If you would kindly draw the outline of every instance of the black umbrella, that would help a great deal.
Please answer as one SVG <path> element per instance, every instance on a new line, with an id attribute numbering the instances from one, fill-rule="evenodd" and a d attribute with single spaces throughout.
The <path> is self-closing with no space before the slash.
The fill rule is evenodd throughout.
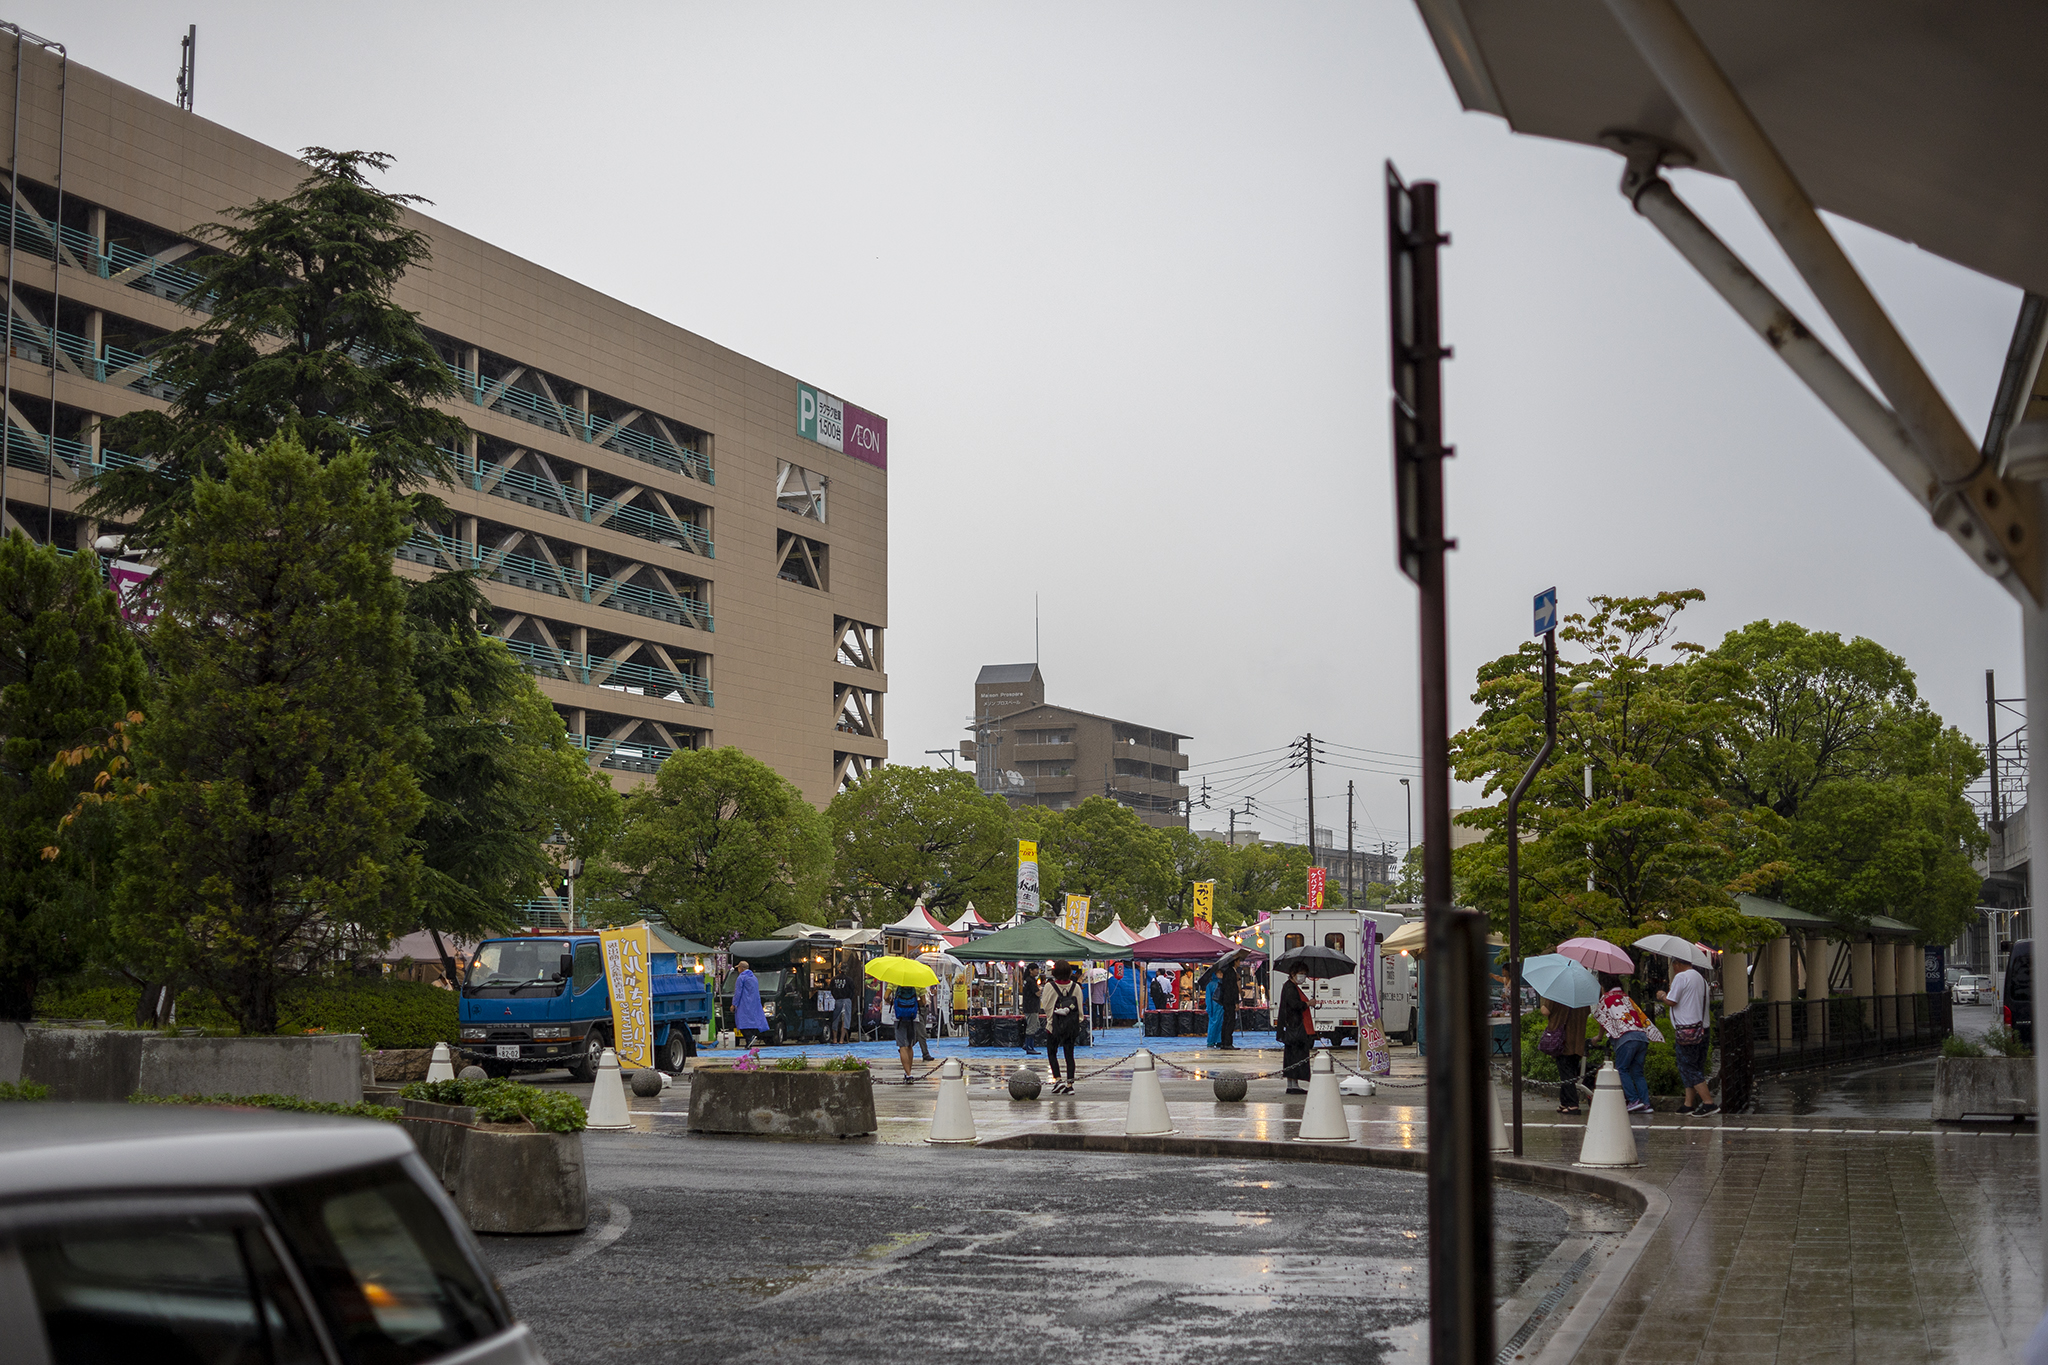
<path id="1" fill-rule="evenodd" d="M 1337 950 L 1313 945 L 1306 945 L 1286 952 L 1274 959 L 1273 967 L 1283 975 L 1289 975 L 1298 970 L 1305 971 L 1312 979 L 1327 979 L 1355 973 L 1358 965 L 1351 957 Z"/>

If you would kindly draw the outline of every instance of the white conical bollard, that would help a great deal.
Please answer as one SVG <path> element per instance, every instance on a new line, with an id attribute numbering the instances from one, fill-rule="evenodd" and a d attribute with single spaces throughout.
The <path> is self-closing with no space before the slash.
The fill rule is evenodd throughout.
<path id="1" fill-rule="evenodd" d="M 607 1047 L 601 1054 L 587 1114 L 586 1129 L 592 1131 L 623 1131 L 632 1129 L 624 1082 L 615 1051 Z"/>
<path id="2" fill-rule="evenodd" d="M 1163 1096 L 1153 1054 L 1141 1049 L 1134 1055 L 1132 1082 L 1127 1109 L 1126 1136 L 1153 1136 L 1170 1134 L 1175 1131 Z"/>
<path id="3" fill-rule="evenodd" d="M 1301 1124 L 1295 1141 L 1327 1143 L 1351 1142 L 1352 1136 L 1343 1106 L 1330 1053 L 1327 1049 L 1318 1049 L 1312 1055 L 1309 1093 L 1304 1105 Z"/>
<path id="4" fill-rule="evenodd" d="M 455 1079 L 455 1073 L 449 1046 L 444 1042 L 437 1042 L 434 1046 L 430 1063 L 425 1079 L 428 1083 Z"/>
<path id="5" fill-rule="evenodd" d="M 1486 1082 L 1489 1097 L 1490 1117 L 1491 1151 L 1497 1153 L 1512 1152 L 1512 1144 L 1503 1117 L 1498 1091 L 1489 1072 Z"/>
<path id="6" fill-rule="evenodd" d="M 1618 1073 L 1609 1062 L 1598 1073 L 1579 1158 L 1574 1164 L 1583 1167 L 1631 1167 L 1640 1165 L 1634 1131 L 1627 1112 Z"/>
<path id="7" fill-rule="evenodd" d="M 939 1069 L 938 1099 L 926 1142 L 936 1144 L 972 1144 L 977 1138 L 963 1067 L 957 1058 L 948 1058 Z"/>

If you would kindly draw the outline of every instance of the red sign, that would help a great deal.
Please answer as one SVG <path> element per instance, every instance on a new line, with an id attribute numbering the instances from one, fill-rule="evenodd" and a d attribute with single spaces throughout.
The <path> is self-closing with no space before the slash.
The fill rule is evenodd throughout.
<path id="1" fill-rule="evenodd" d="M 1305 909 L 1323 909 L 1327 870 L 1322 867 L 1311 867 L 1307 873 L 1307 892 Z"/>

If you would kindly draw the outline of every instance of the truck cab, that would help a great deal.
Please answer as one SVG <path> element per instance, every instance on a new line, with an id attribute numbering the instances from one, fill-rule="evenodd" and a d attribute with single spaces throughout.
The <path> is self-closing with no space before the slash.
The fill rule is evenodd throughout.
<path id="1" fill-rule="evenodd" d="M 1376 941 L 1382 941 L 1405 921 L 1400 913 L 1335 909 L 1275 911 L 1265 929 L 1269 951 L 1275 958 L 1294 948 L 1311 945 L 1329 948 L 1360 960 L 1363 921 L 1370 919 L 1376 927 Z M 1415 977 L 1413 959 L 1405 955 L 1373 954 L 1378 962 L 1361 965 L 1377 972 L 1382 1029 L 1390 1043 L 1414 1041 Z M 1311 982 L 1310 996 L 1317 1034 L 1330 1037 L 1336 1047 L 1357 1043 L 1359 977 L 1353 973 Z M 1275 979 L 1270 1010 L 1277 1016 L 1279 984 Z"/>
<path id="2" fill-rule="evenodd" d="M 460 985 L 459 1036 L 464 1055 L 495 1076 L 565 1067 L 579 1080 L 593 1080 L 603 1049 L 612 1045 L 612 1011 L 599 935 L 567 932 L 502 937 L 482 940 Z M 692 969 L 710 950 L 650 924 L 649 992 L 655 1026 L 656 1067 L 678 1073 L 711 1025 L 711 994 L 703 972 Z"/>

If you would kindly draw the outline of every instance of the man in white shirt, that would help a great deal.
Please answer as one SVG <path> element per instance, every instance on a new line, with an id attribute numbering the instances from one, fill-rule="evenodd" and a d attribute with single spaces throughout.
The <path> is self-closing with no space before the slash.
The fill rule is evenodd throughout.
<path id="1" fill-rule="evenodd" d="M 1708 989 L 1703 975 L 1688 963 L 1674 960 L 1674 975 L 1667 990 L 1658 993 L 1658 998 L 1667 1003 L 1674 1028 L 1677 1062 L 1681 1081 L 1685 1088 L 1679 1112 L 1689 1116 L 1703 1117 L 1719 1111 L 1705 1082 L 1709 1042 L 1707 1025 Z"/>

